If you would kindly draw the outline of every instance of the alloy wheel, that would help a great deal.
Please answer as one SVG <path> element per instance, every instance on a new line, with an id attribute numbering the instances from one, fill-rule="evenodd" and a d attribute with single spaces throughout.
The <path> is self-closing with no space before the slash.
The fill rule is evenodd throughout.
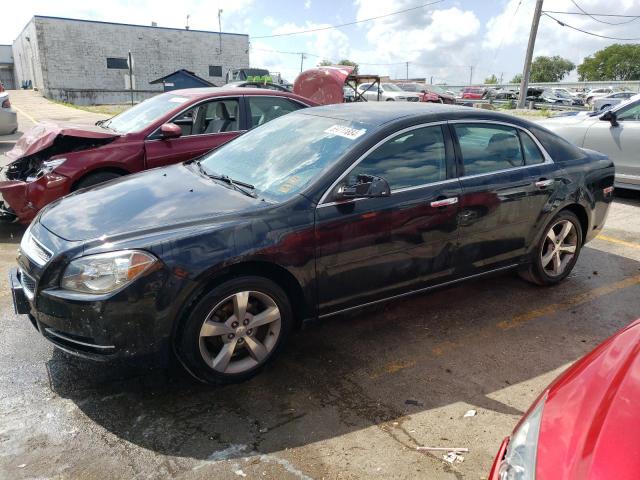
<path id="1" fill-rule="evenodd" d="M 548 231 L 544 240 L 540 254 L 542 267 L 546 274 L 551 277 L 556 277 L 560 276 L 564 273 L 574 257 L 577 249 L 578 239 L 576 228 L 571 221 L 563 219 L 554 224 Z"/>
<path id="2" fill-rule="evenodd" d="M 201 327 L 199 337 L 199 348 L 203 359 L 209 367 L 218 372 L 228 374 L 243 373 L 263 363 L 269 356 L 277 344 L 281 329 L 281 314 L 276 302 L 267 294 L 256 291 L 241 291 L 227 297 L 216 305 L 207 316 Z"/>

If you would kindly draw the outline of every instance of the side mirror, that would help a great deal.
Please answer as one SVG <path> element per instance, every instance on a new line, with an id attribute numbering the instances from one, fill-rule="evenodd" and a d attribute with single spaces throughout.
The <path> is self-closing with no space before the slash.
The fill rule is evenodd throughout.
<path id="1" fill-rule="evenodd" d="M 363 198 L 386 197 L 390 196 L 390 188 L 388 182 L 383 178 L 375 176 L 359 174 L 356 178 L 355 184 L 344 184 L 338 187 L 334 196 L 336 200 L 343 200 L 359 198 Z"/>
<path id="2" fill-rule="evenodd" d="M 173 123 L 166 123 L 160 126 L 160 130 L 162 137 L 166 139 L 177 138 L 182 135 L 182 129 L 177 125 Z"/>
<path id="3" fill-rule="evenodd" d="M 606 121 L 610 121 L 611 125 L 615 127 L 619 125 L 617 120 L 617 116 L 615 112 L 608 110 L 600 116 L 600 120 Z"/>

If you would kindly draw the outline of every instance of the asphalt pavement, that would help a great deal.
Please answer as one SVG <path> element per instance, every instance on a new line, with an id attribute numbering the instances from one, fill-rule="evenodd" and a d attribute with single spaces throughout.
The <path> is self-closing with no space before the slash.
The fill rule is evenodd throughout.
<path id="1" fill-rule="evenodd" d="M 614 332 L 640 316 L 640 195 L 628 193 L 616 196 L 603 234 L 584 248 L 575 270 L 563 284 L 552 288 L 535 287 L 510 274 L 484 278 L 313 324 L 293 335 L 286 350 L 262 375 L 242 384 L 215 388 L 198 384 L 178 369 L 134 364 L 99 364 L 73 358 L 55 349 L 37 333 L 25 317 L 14 315 L 6 279 L 24 228 L 15 225 L 0 227 L 0 478 L 120 479 L 124 478 L 233 479 L 243 478 L 278 479 L 485 479 L 498 446 L 545 385 L 569 365 Z M 440 455 L 416 452 L 418 445 L 469 448 L 463 462 L 450 465 Z M 19 100 L 13 102 L 28 116 L 37 119 Z M 463 416 L 473 408 L 476 416 Z"/>

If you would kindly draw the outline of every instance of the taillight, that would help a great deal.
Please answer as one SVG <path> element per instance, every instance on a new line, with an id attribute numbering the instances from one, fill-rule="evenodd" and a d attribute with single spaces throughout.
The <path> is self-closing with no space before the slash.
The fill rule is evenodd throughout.
<path id="1" fill-rule="evenodd" d="M 11 107 L 11 104 L 9 99 L 7 97 L 2 103 L 2 108 L 7 108 L 7 109 Z"/>
<path id="2" fill-rule="evenodd" d="M 612 194 L 614 190 L 614 187 L 612 186 L 610 186 L 603 189 L 603 192 L 605 196 L 608 196 Z"/>

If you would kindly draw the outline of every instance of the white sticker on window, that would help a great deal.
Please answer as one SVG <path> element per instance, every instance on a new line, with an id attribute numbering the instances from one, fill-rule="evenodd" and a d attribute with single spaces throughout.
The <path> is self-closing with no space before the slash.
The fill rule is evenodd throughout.
<path id="1" fill-rule="evenodd" d="M 187 101 L 188 99 L 189 98 L 181 97 L 174 97 L 168 100 L 169 102 L 178 103 L 183 103 Z"/>
<path id="2" fill-rule="evenodd" d="M 358 138 L 366 133 L 366 129 L 359 129 L 351 128 L 339 125 L 333 125 L 325 130 L 325 133 L 336 135 L 353 140 Z"/>

